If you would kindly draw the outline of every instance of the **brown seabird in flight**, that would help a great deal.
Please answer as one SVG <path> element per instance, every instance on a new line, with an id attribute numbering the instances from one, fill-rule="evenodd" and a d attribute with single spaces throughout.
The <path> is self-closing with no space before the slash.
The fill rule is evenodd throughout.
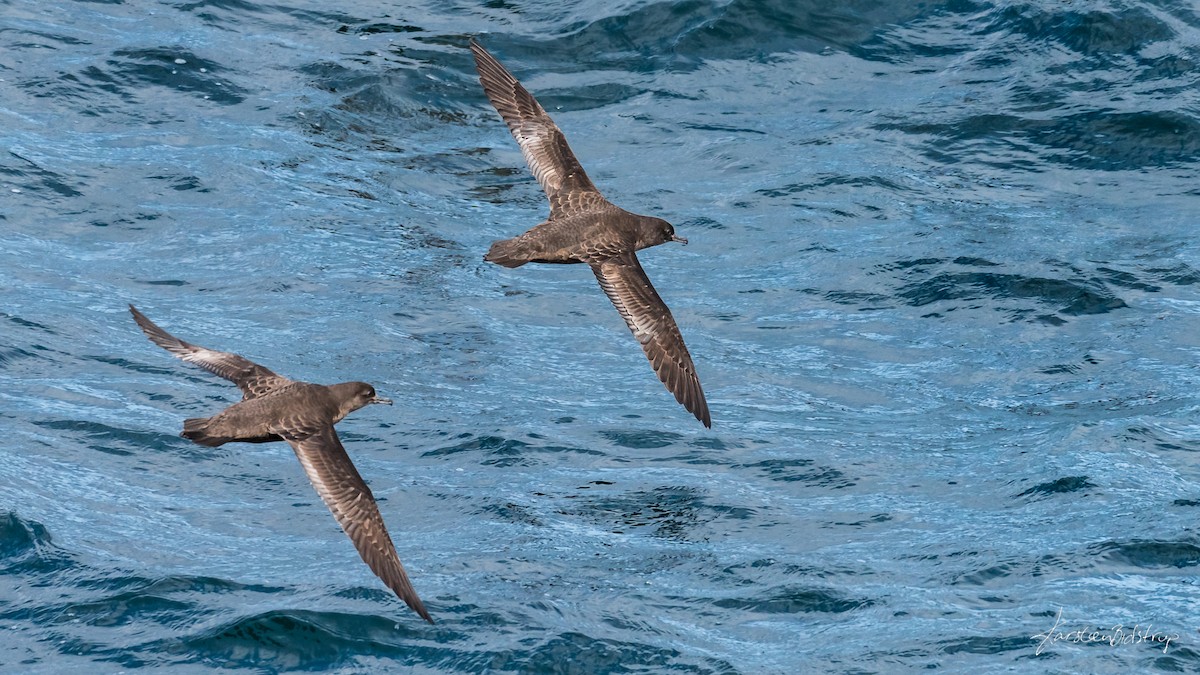
<path id="1" fill-rule="evenodd" d="M 656 374 L 677 400 L 707 427 L 712 427 L 709 410 L 692 360 L 671 312 L 652 286 L 634 252 L 669 241 L 688 242 L 675 235 L 672 225 L 664 220 L 632 213 L 610 203 L 595 187 L 572 152 L 563 134 L 534 97 L 486 50 L 472 38 L 470 45 L 483 89 L 516 140 L 529 167 L 547 195 L 551 207 L 549 219 L 514 238 L 494 242 L 484 259 L 513 269 L 529 262 L 552 263 L 588 263 L 602 288 L 641 345 Z"/>
<path id="2" fill-rule="evenodd" d="M 357 471 L 335 432 L 334 425 L 350 413 L 370 403 L 393 403 L 378 396 L 372 386 L 363 382 L 347 382 L 328 386 L 290 380 L 236 354 L 211 350 L 182 341 L 166 332 L 130 305 L 132 316 L 150 340 L 182 360 L 190 362 L 235 383 L 243 393 L 242 401 L 209 418 L 185 419 L 182 435 L 198 444 L 213 447 L 229 442 L 258 443 L 285 440 L 293 448 L 310 481 L 371 570 L 402 600 L 428 622 L 434 623 L 410 582 L 387 531 L 371 490 Z"/>

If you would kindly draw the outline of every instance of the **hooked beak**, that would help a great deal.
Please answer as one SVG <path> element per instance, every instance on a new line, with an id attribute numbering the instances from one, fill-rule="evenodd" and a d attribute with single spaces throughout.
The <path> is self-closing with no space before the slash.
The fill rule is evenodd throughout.
<path id="1" fill-rule="evenodd" d="M 687 239 L 677 236 L 673 235 L 670 241 L 678 242 L 684 245 L 687 245 L 688 241 Z"/>
<path id="2" fill-rule="evenodd" d="M 393 403 L 392 399 L 385 398 L 378 396 L 376 396 L 368 401 L 368 404 L 383 404 L 392 405 Z"/>

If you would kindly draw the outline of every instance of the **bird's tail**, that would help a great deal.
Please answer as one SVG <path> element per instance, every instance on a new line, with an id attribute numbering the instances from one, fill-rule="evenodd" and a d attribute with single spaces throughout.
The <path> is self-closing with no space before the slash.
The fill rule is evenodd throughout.
<path id="1" fill-rule="evenodd" d="M 517 243 L 517 238 L 495 241 L 483 259 L 509 268 L 516 268 L 530 261 L 528 256 Z"/>
<path id="2" fill-rule="evenodd" d="M 184 420 L 182 436 L 198 444 L 211 447 L 219 446 L 233 439 L 227 437 L 211 434 L 208 427 L 212 418 L 190 418 Z"/>

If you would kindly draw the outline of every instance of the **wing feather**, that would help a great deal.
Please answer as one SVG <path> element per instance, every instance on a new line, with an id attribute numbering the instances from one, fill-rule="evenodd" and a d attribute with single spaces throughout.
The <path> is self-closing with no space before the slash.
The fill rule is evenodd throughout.
<path id="1" fill-rule="evenodd" d="M 542 187 L 551 205 L 551 219 L 576 213 L 604 200 L 574 155 L 561 131 L 536 100 L 511 73 L 477 42 L 473 39 L 470 44 L 483 88 L 490 101 L 501 116 L 518 144 L 531 171 Z"/>
<path id="2" fill-rule="evenodd" d="M 324 426 L 317 429 L 280 429 L 280 434 L 288 441 L 317 492 L 354 545 L 365 563 L 397 596 L 427 621 L 433 621 L 411 583 L 401 563 L 372 493 L 350 459 L 332 426 Z"/>
<path id="3" fill-rule="evenodd" d="M 654 289 L 634 253 L 628 251 L 605 259 L 592 259 L 589 263 L 600 285 L 637 339 L 660 380 L 679 402 L 707 427 L 711 428 L 710 412 L 692 360 L 676 323 L 669 309 Z"/>
<path id="4" fill-rule="evenodd" d="M 235 383 L 243 393 L 243 401 L 256 398 L 293 382 L 272 372 L 268 369 L 236 354 L 212 350 L 185 342 L 168 333 L 150 320 L 131 304 L 129 308 L 135 320 L 149 339 L 178 358 L 197 365 L 212 373 Z"/>

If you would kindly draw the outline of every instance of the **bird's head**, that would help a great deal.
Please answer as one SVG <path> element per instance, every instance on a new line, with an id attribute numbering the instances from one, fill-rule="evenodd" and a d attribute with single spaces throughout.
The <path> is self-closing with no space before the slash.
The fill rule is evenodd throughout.
<path id="1" fill-rule="evenodd" d="M 378 396 L 373 386 L 364 382 L 347 382 L 331 387 L 339 390 L 343 401 L 344 415 L 370 404 L 378 403 L 390 405 L 394 402 L 389 399 Z"/>
<path id="2" fill-rule="evenodd" d="M 653 217 L 642 217 L 639 240 L 637 248 L 640 249 L 672 241 L 687 245 L 687 240 L 676 235 L 673 226 L 665 220 Z"/>

